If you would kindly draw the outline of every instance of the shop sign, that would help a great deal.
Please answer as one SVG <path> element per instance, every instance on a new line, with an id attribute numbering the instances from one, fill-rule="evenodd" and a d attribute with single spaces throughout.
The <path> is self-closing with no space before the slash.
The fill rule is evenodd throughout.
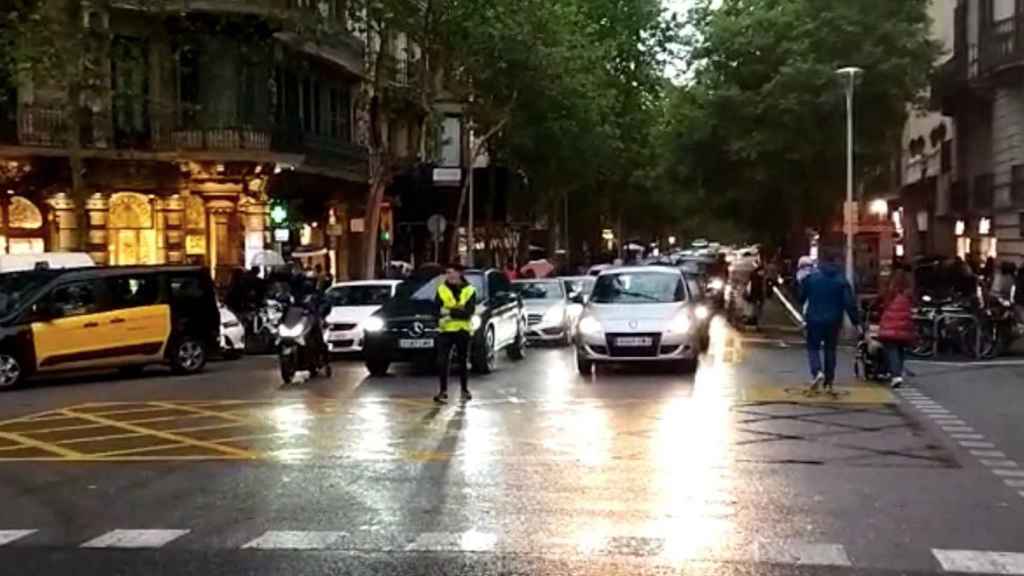
<path id="1" fill-rule="evenodd" d="M 365 220 L 362 218 L 355 218 L 350 221 L 350 228 L 353 233 L 360 233 L 365 232 Z"/>
<path id="2" fill-rule="evenodd" d="M 278 228 L 273 230 L 274 241 L 277 242 L 282 242 L 282 243 L 290 241 L 290 229 L 286 228 Z"/>

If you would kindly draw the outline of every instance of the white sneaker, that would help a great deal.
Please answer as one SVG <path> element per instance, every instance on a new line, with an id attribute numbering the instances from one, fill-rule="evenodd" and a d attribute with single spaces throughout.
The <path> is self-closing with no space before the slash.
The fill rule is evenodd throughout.
<path id="1" fill-rule="evenodd" d="M 894 377 L 891 381 L 891 388 L 895 389 L 901 387 L 904 381 L 902 377 Z"/>
<path id="2" fill-rule="evenodd" d="M 814 392 L 818 391 L 821 386 L 825 381 L 825 377 L 822 372 L 818 372 L 811 381 L 810 386 L 810 391 Z"/>

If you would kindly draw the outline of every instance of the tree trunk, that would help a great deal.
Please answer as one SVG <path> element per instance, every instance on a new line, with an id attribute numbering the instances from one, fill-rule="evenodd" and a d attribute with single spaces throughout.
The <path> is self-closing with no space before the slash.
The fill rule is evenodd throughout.
<path id="1" fill-rule="evenodd" d="M 375 279 L 376 273 L 378 235 L 378 230 L 380 219 L 380 210 L 387 184 L 387 180 L 380 175 L 372 178 L 369 185 L 364 223 L 364 248 L 363 273 L 365 279 Z"/>

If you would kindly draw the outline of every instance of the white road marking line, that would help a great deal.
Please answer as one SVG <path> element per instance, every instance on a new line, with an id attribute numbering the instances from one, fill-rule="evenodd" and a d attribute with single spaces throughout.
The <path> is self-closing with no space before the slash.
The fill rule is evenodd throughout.
<path id="1" fill-rule="evenodd" d="M 984 434 L 970 433 L 954 433 L 949 435 L 955 439 L 976 440 L 980 440 L 984 438 Z"/>
<path id="2" fill-rule="evenodd" d="M 942 429 L 947 432 L 972 432 L 975 430 L 968 426 L 941 426 Z"/>
<path id="3" fill-rule="evenodd" d="M 980 459 L 981 464 L 988 467 L 997 468 L 1014 468 L 1018 466 L 1017 462 L 1012 460 L 1002 459 Z"/>
<path id="4" fill-rule="evenodd" d="M 1004 479 L 1004 483 L 1009 487 L 1014 488 L 1024 488 L 1024 479 L 1019 480 L 1013 479 Z"/>
<path id="5" fill-rule="evenodd" d="M 114 530 L 82 544 L 82 548 L 159 548 L 176 539 L 187 534 L 190 530 L 169 530 L 157 529 L 135 530 L 119 530 Z"/>
<path id="6" fill-rule="evenodd" d="M 970 453 L 976 456 L 986 458 L 1001 458 L 1005 459 L 1007 457 L 1003 452 L 995 450 L 971 450 Z"/>
<path id="7" fill-rule="evenodd" d="M 310 550 L 327 549 L 335 546 L 341 541 L 349 537 L 349 533 L 334 531 L 268 531 L 259 537 L 243 545 L 243 549 L 277 549 L 300 550 Z"/>
<path id="8" fill-rule="evenodd" d="M 1007 575 L 1024 575 L 1024 553 L 997 552 L 964 550 L 950 550 L 932 549 L 933 554 L 945 571 L 952 572 L 981 573 Z"/>
<path id="9" fill-rule="evenodd" d="M 436 532 L 421 533 L 416 540 L 406 547 L 406 551 L 453 551 L 476 552 L 489 552 L 494 550 L 497 542 L 497 536 L 493 533 L 470 530 L 462 533 Z"/>
<path id="10" fill-rule="evenodd" d="M 980 441 L 966 440 L 960 440 L 958 445 L 968 448 L 994 448 L 995 444 L 991 442 Z M 972 451 L 973 454 L 976 451 Z"/>
<path id="11" fill-rule="evenodd" d="M 0 530 L 0 547 L 37 532 L 37 530 L 32 529 L 28 530 Z"/>
<path id="12" fill-rule="evenodd" d="M 998 476 L 1007 477 L 1017 477 L 1024 478 L 1024 470 L 1016 469 L 997 469 L 992 472 Z"/>
<path id="13" fill-rule="evenodd" d="M 840 566 L 852 566 L 851 562 L 847 555 L 844 546 L 836 544 L 822 544 L 798 542 L 758 542 L 755 551 L 755 561 L 761 562 L 785 564 Z"/>

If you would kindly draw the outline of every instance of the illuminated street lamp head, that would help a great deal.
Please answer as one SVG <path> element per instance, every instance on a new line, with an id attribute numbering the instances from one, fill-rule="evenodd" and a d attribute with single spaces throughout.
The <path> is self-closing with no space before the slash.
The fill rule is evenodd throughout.
<path id="1" fill-rule="evenodd" d="M 844 67 L 836 70 L 835 73 L 839 79 L 843 82 L 844 87 L 847 92 L 852 92 L 857 81 L 864 72 L 862 68 L 850 66 L 851 67 Z"/>
<path id="2" fill-rule="evenodd" d="M 874 215 L 879 216 L 886 216 L 889 210 L 888 203 L 885 199 L 877 198 L 879 199 L 872 200 L 869 205 L 869 212 Z"/>

